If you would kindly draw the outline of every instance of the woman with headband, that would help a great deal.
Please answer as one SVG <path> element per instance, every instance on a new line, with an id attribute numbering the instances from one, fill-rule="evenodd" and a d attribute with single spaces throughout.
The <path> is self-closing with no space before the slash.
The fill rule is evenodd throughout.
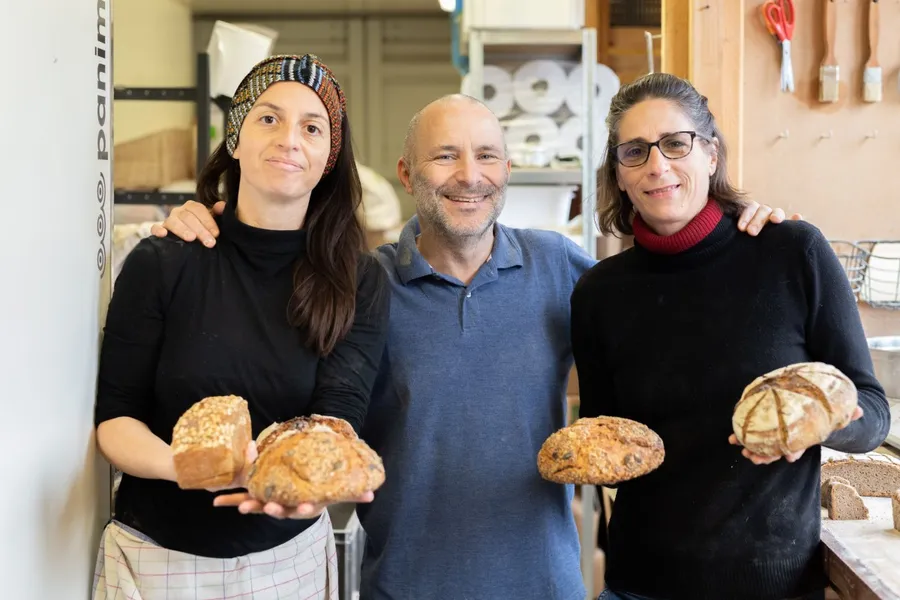
<path id="1" fill-rule="evenodd" d="M 216 223 L 221 232 L 214 250 L 173 238 L 145 238 L 126 258 L 109 306 L 102 347 L 95 418 L 99 450 L 124 474 L 115 500 L 115 515 L 104 531 L 95 575 L 94 598 L 139 597 L 145 600 L 214 597 L 336 599 L 338 586 L 334 536 L 325 506 L 304 505 L 290 510 L 272 504 L 246 511 L 247 503 L 213 501 L 220 490 L 182 490 L 177 486 L 170 443 L 175 422 L 191 405 L 208 396 L 239 395 L 248 401 L 254 437 L 271 424 L 302 415 L 320 414 L 345 420 L 358 431 L 362 424 L 386 337 L 389 300 L 383 269 L 365 252 L 365 232 L 355 216 L 361 197 L 343 91 L 330 70 L 313 55 L 270 57 L 254 67 L 235 92 L 229 114 L 225 141 L 213 154 L 198 180 L 197 200 L 208 206 L 225 199 L 227 207 Z M 225 488 L 241 491 L 246 472 Z M 252 462 L 256 450 L 251 442 L 246 454 Z M 359 502 L 373 499 L 370 491 Z"/>

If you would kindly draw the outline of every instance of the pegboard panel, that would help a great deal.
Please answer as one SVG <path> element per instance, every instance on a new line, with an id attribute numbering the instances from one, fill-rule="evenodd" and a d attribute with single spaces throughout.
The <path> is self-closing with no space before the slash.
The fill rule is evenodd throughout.
<path id="1" fill-rule="evenodd" d="M 829 238 L 856 239 L 866 238 L 900 239 L 900 55 L 900 0 L 880 0 L 880 45 L 878 53 L 882 69 L 883 99 L 878 103 L 863 102 L 863 72 L 868 56 L 868 0 L 836 0 L 837 28 L 835 47 L 840 70 L 839 102 L 831 104 L 818 102 L 819 66 L 825 54 L 824 31 L 824 0 L 795 0 L 796 20 L 791 52 L 796 90 L 792 94 L 780 91 L 781 48 L 766 30 L 759 11 L 763 0 L 744 0 L 743 96 L 741 110 L 742 173 L 743 186 L 757 201 L 803 214 L 806 219 L 818 225 Z"/>

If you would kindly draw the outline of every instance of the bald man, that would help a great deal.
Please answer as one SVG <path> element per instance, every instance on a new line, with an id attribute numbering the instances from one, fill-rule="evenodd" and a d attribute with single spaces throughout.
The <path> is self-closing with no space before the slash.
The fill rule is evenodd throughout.
<path id="1" fill-rule="evenodd" d="M 479 101 L 455 94 L 426 105 L 411 121 L 396 173 L 416 203 L 416 216 L 406 224 L 397 243 L 380 247 L 376 253 L 388 274 L 393 293 L 389 339 L 362 436 L 383 458 L 388 477 L 372 503 L 358 505 L 357 512 L 368 537 L 362 567 L 361 600 L 584 600 L 586 593 L 581 575 L 579 542 L 571 509 L 572 487 L 545 482 L 536 471 L 536 455 L 545 438 L 565 424 L 565 392 L 572 359 L 569 337 L 570 296 L 577 279 L 596 262 L 568 238 L 554 232 L 508 228 L 497 222 L 503 208 L 510 170 L 502 128 L 493 113 Z M 168 218 L 164 226 L 183 239 L 214 243 L 214 223 L 207 208 L 191 202 Z M 761 228 L 773 211 L 752 204 L 741 220 Z"/>

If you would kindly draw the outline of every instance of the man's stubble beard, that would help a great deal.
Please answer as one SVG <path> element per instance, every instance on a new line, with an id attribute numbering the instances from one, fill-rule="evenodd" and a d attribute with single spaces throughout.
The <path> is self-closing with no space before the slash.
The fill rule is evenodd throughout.
<path id="1" fill-rule="evenodd" d="M 423 176 L 411 172 L 411 185 L 420 219 L 426 223 L 436 234 L 455 245 L 469 245 L 483 238 L 493 227 L 505 204 L 506 186 L 483 185 L 473 187 L 451 186 L 431 187 Z M 488 196 L 492 205 L 490 213 L 486 216 L 484 222 L 474 229 L 454 228 L 442 205 L 442 199 L 445 194 L 449 196 L 471 194 L 474 190 L 475 194 Z"/>

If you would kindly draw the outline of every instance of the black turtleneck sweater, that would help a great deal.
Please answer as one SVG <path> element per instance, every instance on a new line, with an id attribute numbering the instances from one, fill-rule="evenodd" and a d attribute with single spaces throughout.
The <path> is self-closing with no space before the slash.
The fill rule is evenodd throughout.
<path id="1" fill-rule="evenodd" d="M 131 417 L 146 423 L 153 433 L 169 444 L 176 420 L 193 404 L 206 396 L 235 394 L 248 400 L 254 438 L 271 423 L 315 412 L 345 419 L 360 430 L 386 338 L 390 294 L 384 271 L 371 255 L 360 256 L 356 319 L 350 332 L 325 359 L 306 347 L 298 330 L 287 322 L 287 308 L 293 285 L 293 264 L 305 254 L 306 232 L 261 230 L 240 222 L 230 206 L 219 220 L 221 234 L 214 249 L 168 237 L 143 239 L 127 257 L 110 301 L 101 352 L 95 424 L 119 417 Z M 202 556 L 235 557 L 272 548 L 298 535 L 313 522 L 308 520 L 279 520 L 263 515 L 242 515 L 234 507 L 213 507 L 213 492 L 180 490 L 174 482 L 137 478 L 124 474 L 116 499 L 115 518 L 145 534 L 164 547 Z"/>
<path id="2" fill-rule="evenodd" d="M 581 395 L 580 416 L 613 415 L 645 422 L 663 438 L 666 451 L 664 463 L 654 472 L 619 486 L 610 524 L 607 579 L 609 588 L 659 599 L 721 600 L 783 600 L 825 587 L 820 549 L 820 447 L 809 448 L 795 464 L 783 460 L 757 467 L 728 442 L 733 409 L 745 386 L 761 374 L 793 363 L 816 360 L 835 365 L 854 381 L 865 416 L 832 436 L 824 445 L 845 452 L 871 451 L 885 439 L 890 424 L 887 401 L 874 373 L 856 303 L 841 265 L 823 235 L 812 225 L 799 221 L 767 226 L 756 238 L 739 232 L 733 219 L 706 211 L 687 227 L 704 235 L 680 235 L 681 249 L 655 238 L 601 262 L 581 278 L 572 297 L 572 337 Z"/>

